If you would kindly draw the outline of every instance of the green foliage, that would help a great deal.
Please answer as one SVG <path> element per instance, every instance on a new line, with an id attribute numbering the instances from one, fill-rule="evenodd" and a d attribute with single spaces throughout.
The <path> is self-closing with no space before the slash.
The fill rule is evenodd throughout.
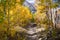
<path id="1" fill-rule="evenodd" d="M 6 0 L 1 0 L 1 2 L 4 6 L 6 4 Z"/>
<path id="2" fill-rule="evenodd" d="M 1 12 L 0 14 L 0 23 L 2 23 L 4 19 L 4 16 Z"/>
<path id="3" fill-rule="evenodd" d="M 53 39 L 55 39 L 57 37 L 57 33 L 56 29 L 52 29 L 52 33 L 51 34 Z"/>
<path id="4" fill-rule="evenodd" d="M 4 19 L 4 14 L 3 7 L 4 6 L 0 5 L 0 23 L 2 23 Z"/>

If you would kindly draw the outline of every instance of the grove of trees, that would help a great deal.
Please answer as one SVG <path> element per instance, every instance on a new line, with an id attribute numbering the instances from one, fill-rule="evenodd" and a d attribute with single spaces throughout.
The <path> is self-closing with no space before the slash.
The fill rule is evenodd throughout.
<path id="1" fill-rule="evenodd" d="M 28 29 L 29 24 L 34 23 L 38 24 L 37 25 L 37 26 L 42 27 L 43 25 L 44 28 L 48 30 L 50 26 L 51 27 L 54 29 L 53 33 L 52 34 L 54 38 L 56 33 L 53 25 L 52 18 L 50 21 L 49 16 L 49 12 L 47 11 L 53 8 L 55 8 L 59 5 L 57 3 L 53 3 L 52 0 L 43 0 L 39 1 L 42 3 L 35 5 L 36 6 L 36 10 L 37 10 L 33 15 L 32 13 L 29 9 L 28 7 L 23 6 L 23 2 L 26 0 L 0 0 L 0 40 L 25 40 L 25 35 L 24 37 L 25 34 L 24 33 L 28 31 L 25 29 L 23 29 L 27 27 Z M 17 32 L 21 32 L 21 34 L 19 33 Z M 48 14 L 48 15 L 47 16 L 47 14 Z"/>

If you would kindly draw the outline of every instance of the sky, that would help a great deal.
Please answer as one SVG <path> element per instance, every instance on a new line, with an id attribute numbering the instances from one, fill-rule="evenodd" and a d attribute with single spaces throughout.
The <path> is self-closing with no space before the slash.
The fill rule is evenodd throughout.
<path id="1" fill-rule="evenodd" d="M 25 0 L 28 1 L 30 3 L 34 3 L 36 1 L 34 0 Z"/>

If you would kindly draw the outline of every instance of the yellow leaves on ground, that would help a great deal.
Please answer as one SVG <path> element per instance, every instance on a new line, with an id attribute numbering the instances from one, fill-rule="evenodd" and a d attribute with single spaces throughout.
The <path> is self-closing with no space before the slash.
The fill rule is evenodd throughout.
<path id="1" fill-rule="evenodd" d="M 10 32 L 12 37 L 15 37 L 13 36 L 17 33 L 16 32 L 13 27 L 11 29 L 10 27 Z"/>
<path id="2" fill-rule="evenodd" d="M 17 32 L 27 32 L 27 30 L 22 27 L 18 26 L 15 26 L 10 28 L 11 36 L 13 37 L 16 33 Z"/>
<path id="3" fill-rule="evenodd" d="M 5 31 L 6 33 L 7 29 L 3 24 L 0 24 L 0 32 L 3 31 Z"/>
<path id="4" fill-rule="evenodd" d="M 14 27 L 14 30 L 18 32 L 26 32 L 27 30 L 22 27 L 18 26 Z"/>

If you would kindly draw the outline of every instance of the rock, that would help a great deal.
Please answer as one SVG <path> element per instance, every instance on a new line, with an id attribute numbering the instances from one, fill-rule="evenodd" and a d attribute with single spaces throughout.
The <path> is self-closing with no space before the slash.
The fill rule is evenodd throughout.
<path id="1" fill-rule="evenodd" d="M 45 28 L 39 28 L 35 30 L 37 31 L 35 32 L 40 32 L 45 31 Z"/>
<path id="2" fill-rule="evenodd" d="M 41 40 L 42 40 L 42 38 L 38 39 Z"/>
<path id="3" fill-rule="evenodd" d="M 27 37 L 27 40 L 41 40 L 43 36 L 45 36 L 45 35 L 43 35 L 42 31 L 45 31 L 45 28 L 43 28 L 41 27 L 41 28 L 37 28 L 37 27 L 30 27 L 28 28 L 26 37 Z M 44 33 L 45 34 L 45 33 Z M 43 35 L 43 36 L 42 36 Z M 41 39 L 40 38 L 41 38 Z"/>

